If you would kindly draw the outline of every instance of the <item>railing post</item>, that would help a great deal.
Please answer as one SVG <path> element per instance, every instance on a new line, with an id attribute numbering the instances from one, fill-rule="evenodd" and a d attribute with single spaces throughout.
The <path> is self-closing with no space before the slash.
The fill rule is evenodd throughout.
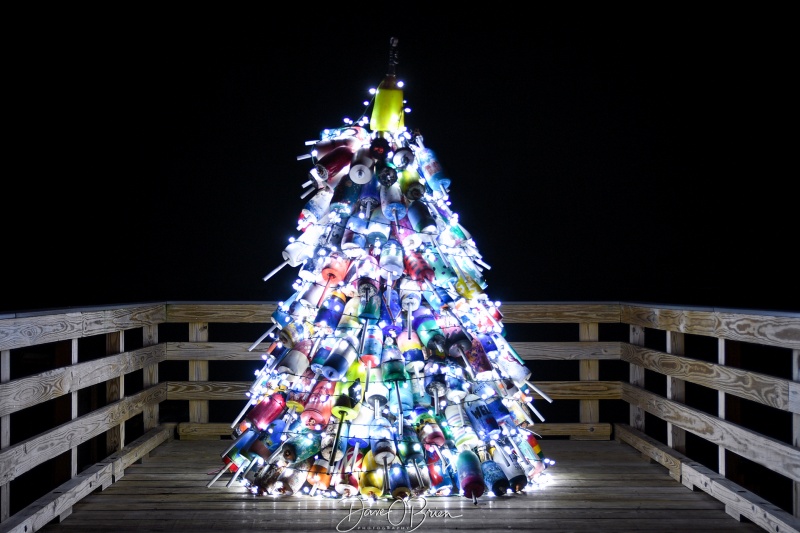
<path id="1" fill-rule="evenodd" d="M 686 453 L 686 431 L 670 422 L 667 422 L 667 443 L 669 447 L 682 453 Z M 685 381 L 679 378 L 667 376 L 666 390 L 667 398 L 681 403 L 685 403 Z M 685 333 L 668 331 L 666 339 L 666 349 L 667 353 L 677 355 L 685 355 Z"/>
<path id="2" fill-rule="evenodd" d="M 78 450 L 77 446 L 73 446 L 70 450 L 69 467 L 69 476 L 72 480 L 78 473 Z M 69 396 L 69 414 L 70 420 L 75 420 L 78 416 L 78 390 L 73 390 Z M 70 340 L 69 353 L 69 360 L 71 365 L 78 364 L 78 338 Z M 59 514 L 58 521 L 62 521 L 72 514 L 72 508 L 71 506 Z"/>
<path id="3" fill-rule="evenodd" d="M 630 405 L 630 426 L 644 432 L 645 420 L 645 412 L 643 408 L 634 405 Z M 645 381 L 645 369 L 641 366 L 630 363 L 629 376 L 630 384 L 644 389 Z M 638 346 L 644 346 L 645 342 L 645 331 L 643 327 L 639 326 L 631 325 L 629 332 L 629 340 L 630 344 Z"/>
<path id="4" fill-rule="evenodd" d="M 143 424 L 145 433 L 159 424 L 159 404 L 145 405 L 143 412 Z M 159 367 L 158 363 L 146 366 L 143 370 L 143 387 L 147 388 L 159 383 Z M 152 346 L 158 344 L 158 325 L 149 325 L 143 327 L 143 347 Z"/>
<path id="5" fill-rule="evenodd" d="M 189 414 L 190 422 L 199 423 L 208 423 L 209 419 L 209 404 L 208 400 L 189 400 Z M 209 373 L 208 361 L 191 360 L 189 363 L 189 381 L 208 381 Z M 208 323 L 204 322 L 193 322 L 189 324 L 189 338 L 190 342 L 208 342 Z"/>
<path id="6" fill-rule="evenodd" d="M 0 523 L 8 519 L 10 515 L 10 483 L 0 485 Z M 10 443 L 10 415 L 0 416 L 0 450 L 8 447 Z M 5 383 L 10 381 L 10 350 L 2 350 L 0 353 L 0 383 Z"/>
<path id="7" fill-rule="evenodd" d="M 724 446 L 718 446 L 718 472 L 728 479 L 740 484 L 744 483 L 744 477 L 739 470 L 739 456 L 733 452 L 729 454 Z M 718 394 L 718 415 L 721 420 L 729 420 L 736 423 L 741 422 L 740 402 L 737 396 L 728 394 L 720 390 Z M 719 338 L 718 343 L 718 361 L 719 365 L 741 366 L 741 359 L 740 346 L 736 343 L 729 345 L 724 338 Z M 736 506 L 726 504 L 725 509 L 728 514 L 737 520 L 741 520 L 741 514 Z"/>
<path id="8" fill-rule="evenodd" d="M 726 475 L 726 449 L 722 446 L 718 446 L 718 472 L 724 476 Z M 718 400 L 718 406 L 717 407 L 718 417 L 722 419 L 726 419 L 726 407 L 725 394 L 722 390 L 717 392 Z M 726 362 L 726 348 L 725 339 L 720 338 L 718 341 L 718 350 L 717 363 L 724 366 Z"/>
<path id="9" fill-rule="evenodd" d="M 106 432 L 106 454 L 109 455 L 123 449 L 125 436 L 124 431 L 124 422 L 110 429 Z M 117 377 L 106 382 L 106 405 L 124 398 L 124 374 Z M 106 334 L 106 355 L 112 355 L 124 352 L 124 334 L 121 330 Z"/>
<path id="10" fill-rule="evenodd" d="M 793 413 L 792 418 L 792 444 L 796 447 L 800 447 L 800 414 Z M 795 382 L 800 382 L 800 350 L 796 349 L 792 351 L 792 380 Z M 793 485 L 793 517 L 800 517 L 800 482 L 794 480 Z"/>
<path id="11" fill-rule="evenodd" d="M 579 407 L 579 421 L 582 423 L 599 423 L 599 410 L 600 404 L 599 400 L 580 400 Z M 599 361 L 595 359 L 590 360 L 581 360 L 579 363 L 579 379 L 582 381 L 599 381 Z M 581 323 L 579 326 L 579 340 L 583 342 L 595 342 L 599 340 L 599 323 Z"/>

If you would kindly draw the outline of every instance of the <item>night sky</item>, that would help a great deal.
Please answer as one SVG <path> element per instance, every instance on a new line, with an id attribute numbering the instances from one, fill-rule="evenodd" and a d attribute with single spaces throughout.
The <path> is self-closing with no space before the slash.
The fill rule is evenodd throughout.
<path id="1" fill-rule="evenodd" d="M 338 127 L 365 112 L 363 103 L 386 72 L 390 37 L 399 38 L 398 77 L 405 82 L 404 96 L 412 110 L 404 123 L 419 130 L 451 180 L 451 204 L 491 269 L 484 272 L 492 300 L 541 302 L 626 301 L 669 305 L 800 312 L 797 266 L 798 234 L 795 146 L 789 147 L 792 62 L 783 62 L 790 38 L 779 26 L 786 14 L 604 11 L 557 17 L 509 12 L 493 15 L 464 9 L 457 17 L 399 4 L 383 13 L 368 5 L 322 13 L 304 5 L 293 16 L 206 12 L 201 21 L 179 14 L 148 13 L 102 14 L 104 24 L 92 23 L 88 13 L 49 13 L 47 20 L 21 21 L 26 37 L 15 44 L 6 67 L 9 155 L 3 190 L 4 262 L 0 313 L 159 301 L 276 301 L 290 296 L 297 268 L 286 267 L 265 283 L 261 278 L 282 262 L 282 250 L 295 230 L 311 160 L 297 160 L 324 128 Z"/>

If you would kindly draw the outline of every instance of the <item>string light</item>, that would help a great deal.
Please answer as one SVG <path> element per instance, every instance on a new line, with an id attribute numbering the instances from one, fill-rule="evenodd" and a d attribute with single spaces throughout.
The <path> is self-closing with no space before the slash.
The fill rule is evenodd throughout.
<path id="1" fill-rule="evenodd" d="M 418 130 L 409 130 L 404 121 L 410 110 L 396 75 L 397 41 L 392 39 L 388 73 L 363 104 L 365 111 L 355 120 L 345 118 L 341 127 L 324 129 L 299 160 L 312 160 L 300 199 L 307 199 L 298 219 L 299 234 L 288 239 L 281 264 L 264 277 L 265 281 L 286 266 L 299 268 L 291 297 L 277 304 L 270 329 L 249 348 L 265 346 L 262 369 L 254 371 L 255 381 L 245 395 L 249 402 L 232 425 L 234 442 L 221 454 L 223 465 L 208 486 L 226 473 L 253 494 L 275 496 L 298 494 L 316 498 L 361 498 L 371 504 L 381 498 L 404 499 L 412 495 L 440 496 L 459 495 L 478 503 L 479 497 L 501 498 L 539 488 L 551 477 L 544 471 L 556 463 L 543 455 L 531 425 L 543 415 L 533 406 L 534 393 L 551 403 L 552 399 L 530 382 L 531 372 L 504 336 L 501 302 L 488 299 L 483 271 L 489 269 L 457 212 L 452 212 L 449 191 L 452 183 Z M 419 197 L 412 196 L 405 171 L 414 173 Z"/>

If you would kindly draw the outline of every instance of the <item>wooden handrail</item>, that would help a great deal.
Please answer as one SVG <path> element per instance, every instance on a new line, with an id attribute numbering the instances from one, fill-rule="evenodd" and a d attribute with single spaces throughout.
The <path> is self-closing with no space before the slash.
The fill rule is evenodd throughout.
<path id="1" fill-rule="evenodd" d="M 142 430 L 148 435 L 163 400 L 189 403 L 190 417 L 171 426 L 161 426 L 146 446 L 134 435 L 140 452 L 171 432 L 182 438 L 217 438 L 230 434 L 230 421 L 209 420 L 210 401 L 244 401 L 251 382 L 215 378 L 210 362 L 259 362 L 262 353 L 249 349 L 258 332 L 269 327 L 276 302 L 159 302 L 151 303 L 6 315 L 0 318 L 0 359 L 4 379 L 0 380 L 0 420 L 4 437 L 0 442 L 0 510 L 0 531 L 12 524 L 40 525 L 64 512 L 99 482 L 106 484 L 125 472 L 104 467 L 112 453 L 92 467 L 73 475 L 68 498 L 40 498 L 18 513 L 8 514 L 9 484 L 35 467 L 67 451 L 74 452 L 76 447 L 144 412 L 150 425 Z M 739 398 L 794 415 L 800 414 L 800 314 L 796 313 L 663 306 L 628 303 L 566 303 L 506 302 L 501 307 L 504 323 L 542 326 L 572 324 L 577 328 L 570 339 L 541 341 L 509 338 L 512 347 L 534 370 L 531 381 L 553 400 L 579 404 L 579 410 L 563 420 L 563 414 L 533 427 L 542 436 L 568 436 L 574 439 L 610 439 L 613 428 L 624 441 L 663 462 L 670 474 L 688 485 L 710 484 L 729 496 L 736 487 L 703 469 L 685 455 L 621 420 L 602 421 L 608 401 L 625 402 L 631 408 L 664 421 L 677 436 L 683 430 L 789 478 L 800 493 L 800 451 L 792 445 L 726 419 L 685 404 L 680 389 L 686 382 L 716 391 L 722 397 Z M 143 389 L 128 395 L 122 386 L 119 398 L 66 422 L 45 427 L 39 434 L 18 442 L 8 439 L 11 415 L 24 416 L 24 411 L 54 401 L 77 402 L 77 391 L 115 381 L 108 390 L 123 384 L 125 376 L 142 372 Z M 793 375 L 770 375 L 735 366 L 735 357 L 719 360 L 714 353 L 699 354 L 685 346 L 684 336 L 708 337 L 716 341 L 719 350 L 728 342 L 772 349 L 771 357 L 784 358 L 783 368 L 793 367 Z M 71 342 L 73 363 L 18 377 L 14 377 L 15 358 L 30 351 L 46 351 L 64 342 Z M 79 340 L 106 334 L 106 343 L 117 341 L 119 353 L 75 363 Z M 255 335 L 224 342 L 214 337 L 214 324 L 250 324 Z M 537 379 L 536 365 L 581 365 L 571 371 L 575 379 Z M 171 339 L 158 332 L 163 324 L 185 324 L 189 333 L 184 339 Z M 645 371 L 676 387 L 664 396 L 650 390 L 653 384 L 644 382 Z M 628 325 L 629 338 L 610 340 L 602 334 L 606 325 Z M 124 332 L 141 328 L 143 346 L 125 351 Z M 158 382 L 170 365 L 186 365 L 191 369 L 185 377 Z M 762 523 L 793 523 L 766 503 L 758 507 L 771 518 Z M 620 363 L 636 370 L 634 383 L 618 374 Z M 757 505 L 757 498 L 748 498 L 736 512 L 747 517 L 746 505 Z M 790 431 L 795 443 L 800 439 L 800 429 L 794 421 Z M 48 511 L 42 501 L 57 501 L 59 511 Z M 667 350 L 651 339 L 660 335 L 666 336 Z M 616 368 L 611 379 L 604 375 Z"/>

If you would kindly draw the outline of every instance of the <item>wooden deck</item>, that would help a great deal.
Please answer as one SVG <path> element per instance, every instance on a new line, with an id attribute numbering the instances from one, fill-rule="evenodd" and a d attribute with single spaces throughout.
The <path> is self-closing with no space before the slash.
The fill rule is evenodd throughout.
<path id="1" fill-rule="evenodd" d="M 693 491 L 671 478 L 663 466 L 645 459 L 636 449 L 616 441 L 542 440 L 543 449 L 557 464 L 550 468 L 551 481 L 541 489 L 525 494 L 478 498 L 477 505 L 462 496 L 411 500 L 405 510 L 400 502 L 383 501 L 369 505 L 356 500 L 345 501 L 306 496 L 277 498 L 252 496 L 242 488 L 226 488 L 227 473 L 210 488 L 206 486 L 221 465 L 220 456 L 226 441 L 171 440 L 156 448 L 148 457 L 128 468 L 122 478 L 104 490 L 98 490 L 74 505 L 72 513 L 61 522 L 53 521 L 40 530 L 45 533 L 108 532 L 203 532 L 356 531 L 368 529 L 391 529 L 411 531 L 468 530 L 493 531 L 590 531 L 594 533 L 638 531 L 657 532 L 695 531 L 764 532 L 760 527 L 747 521 L 739 522 L 727 514 L 723 504 L 702 491 Z"/>

